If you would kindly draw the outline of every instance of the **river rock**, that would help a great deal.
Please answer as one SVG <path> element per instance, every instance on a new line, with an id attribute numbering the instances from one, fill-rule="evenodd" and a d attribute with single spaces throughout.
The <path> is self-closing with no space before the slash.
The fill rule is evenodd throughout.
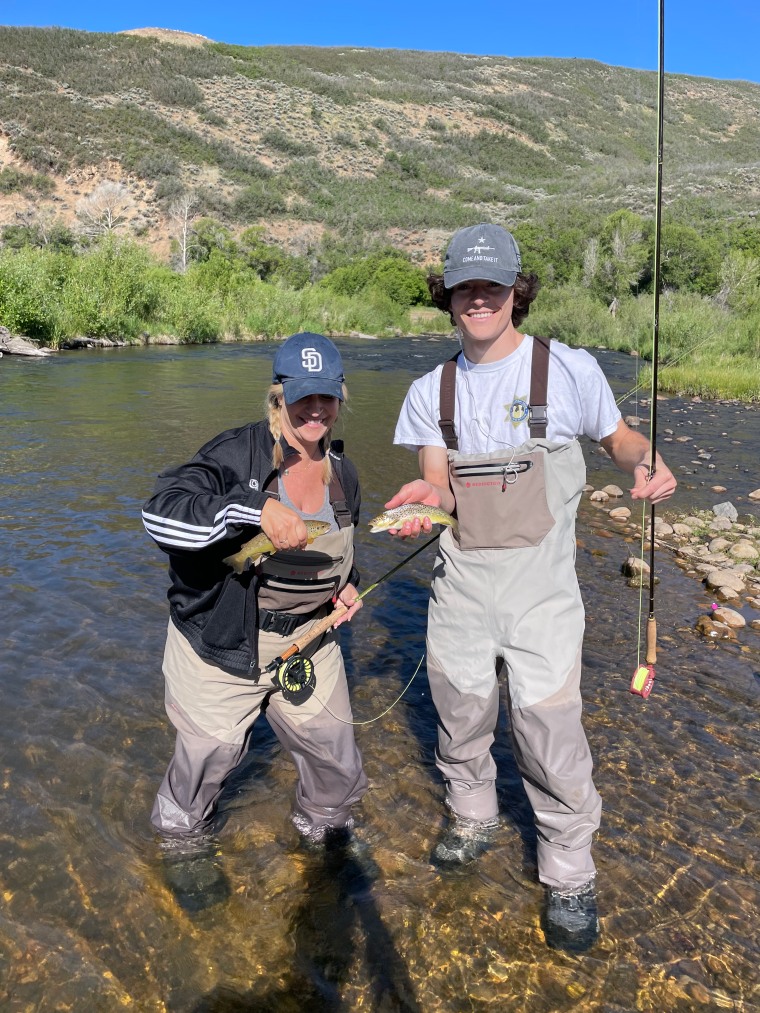
<path id="1" fill-rule="evenodd" d="M 721 552 L 721 551 L 730 547 L 732 543 L 727 539 L 721 536 L 711 539 L 708 545 L 709 551 L 711 553 Z"/>
<path id="2" fill-rule="evenodd" d="M 715 493 L 723 493 L 727 491 L 726 487 L 720 486 L 721 485 L 717 485 L 712 487 L 711 486 L 711 491 Z"/>
<path id="3" fill-rule="evenodd" d="M 715 516 L 719 518 L 728 518 L 731 522 L 735 522 L 738 518 L 738 512 L 735 507 L 731 502 L 723 502 L 713 506 L 712 510 Z"/>
<path id="4" fill-rule="evenodd" d="M 746 620 L 740 613 L 733 609 L 723 606 L 713 610 L 713 618 L 731 628 L 743 628 L 746 624 Z"/>
<path id="5" fill-rule="evenodd" d="M 597 490 L 592 493 L 590 498 L 592 502 L 597 502 L 604 503 L 608 501 L 610 497 L 607 493 L 601 490 Z"/>
<path id="6" fill-rule="evenodd" d="M 724 624 L 719 622 L 715 622 L 711 617 L 705 616 L 700 616 L 696 623 L 696 630 L 703 635 L 712 639 L 736 639 L 736 635 L 731 628 Z"/>
<path id="7" fill-rule="evenodd" d="M 682 523 L 677 522 L 672 525 L 673 531 L 677 536 L 686 537 L 691 536 L 693 529 L 689 525 Z"/>
<path id="8" fill-rule="evenodd" d="M 705 581 L 708 587 L 720 590 L 727 588 L 736 593 L 744 591 L 745 583 L 743 576 L 732 569 L 719 569 L 710 571 L 705 577 Z"/>
<path id="9" fill-rule="evenodd" d="M 721 531 L 731 530 L 732 526 L 731 520 L 727 517 L 718 516 L 709 524 L 710 530 Z"/>
<path id="10" fill-rule="evenodd" d="M 631 510 L 626 507 L 618 507 L 610 510 L 609 515 L 611 519 L 616 520 L 625 521 L 629 519 L 631 515 Z"/>
<path id="11" fill-rule="evenodd" d="M 650 568 L 649 564 L 644 560 L 638 557 L 633 556 L 629 556 L 623 565 L 622 571 L 625 576 L 634 577 L 641 574 L 648 575 Z"/>
<path id="12" fill-rule="evenodd" d="M 609 497 L 614 498 L 618 498 L 624 495 L 623 490 L 619 486 L 611 484 L 604 487 L 602 491 L 606 493 Z"/>
<path id="13" fill-rule="evenodd" d="M 760 488 L 748 493 L 748 498 L 755 500 L 760 500 Z"/>
<path id="14" fill-rule="evenodd" d="M 729 549 L 729 555 L 738 560 L 755 561 L 760 557 L 760 553 L 755 545 L 751 542 L 747 540 L 740 540 Z"/>

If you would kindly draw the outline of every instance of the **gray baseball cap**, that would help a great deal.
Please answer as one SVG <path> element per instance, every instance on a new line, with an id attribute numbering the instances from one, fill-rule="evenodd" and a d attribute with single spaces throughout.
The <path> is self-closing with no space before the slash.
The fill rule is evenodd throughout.
<path id="1" fill-rule="evenodd" d="M 342 387 L 344 380 L 343 366 L 340 353 L 331 340 L 320 334 L 303 332 L 290 336 L 278 349 L 273 362 L 273 383 L 282 383 L 285 403 L 290 404 L 304 397 L 314 394 L 336 397 L 343 401 Z"/>
<path id="2" fill-rule="evenodd" d="M 517 244 L 513 236 L 503 228 L 492 224 L 483 223 L 458 230 L 451 239 L 446 254 L 444 269 L 444 287 L 449 290 L 462 281 L 482 280 L 491 281 L 507 286 L 514 285 L 517 275 L 521 270 L 521 258 Z"/>

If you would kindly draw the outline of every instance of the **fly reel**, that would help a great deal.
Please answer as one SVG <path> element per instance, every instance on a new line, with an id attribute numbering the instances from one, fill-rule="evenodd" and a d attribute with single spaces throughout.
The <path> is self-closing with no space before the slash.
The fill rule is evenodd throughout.
<path id="1" fill-rule="evenodd" d="M 274 686 L 281 691 L 285 700 L 296 705 L 300 705 L 310 698 L 316 686 L 315 670 L 312 660 L 297 654 L 277 666 L 273 679 Z"/>

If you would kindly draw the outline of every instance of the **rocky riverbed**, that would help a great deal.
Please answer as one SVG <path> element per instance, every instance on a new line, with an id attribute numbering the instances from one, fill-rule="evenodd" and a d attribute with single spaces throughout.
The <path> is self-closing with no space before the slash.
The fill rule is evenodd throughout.
<path id="1" fill-rule="evenodd" d="M 695 626 L 699 633 L 711 639 L 735 639 L 737 630 L 747 625 L 748 621 L 742 611 L 746 605 L 751 609 L 749 625 L 760 630 L 760 523 L 740 521 L 736 507 L 729 501 L 716 504 L 713 508 L 684 515 L 668 513 L 654 518 L 654 550 L 668 550 L 674 557 L 676 562 L 687 574 L 702 582 L 713 597 L 708 614 L 700 616 Z M 641 537 L 641 523 L 628 507 L 613 505 L 624 492 L 618 485 L 608 485 L 598 490 L 589 484 L 584 491 L 625 533 L 629 541 Z M 646 527 L 642 554 L 628 556 L 620 568 L 631 584 L 648 583 L 650 570 L 646 557 L 649 553 L 651 532 L 647 514 Z M 760 503 L 760 488 L 748 493 L 748 500 Z M 718 493 L 722 487 L 714 487 Z"/>

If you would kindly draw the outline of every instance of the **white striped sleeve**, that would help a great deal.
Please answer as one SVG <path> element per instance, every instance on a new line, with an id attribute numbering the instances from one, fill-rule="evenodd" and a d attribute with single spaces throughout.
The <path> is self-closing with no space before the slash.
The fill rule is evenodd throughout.
<path id="1" fill-rule="evenodd" d="M 261 509 L 233 503 L 226 506 L 216 514 L 211 525 L 193 524 L 162 516 L 142 510 L 143 523 L 148 534 L 161 546 L 189 549 L 202 549 L 229 536 L 231 527 L 246 525 L 261 526 Z"/>

